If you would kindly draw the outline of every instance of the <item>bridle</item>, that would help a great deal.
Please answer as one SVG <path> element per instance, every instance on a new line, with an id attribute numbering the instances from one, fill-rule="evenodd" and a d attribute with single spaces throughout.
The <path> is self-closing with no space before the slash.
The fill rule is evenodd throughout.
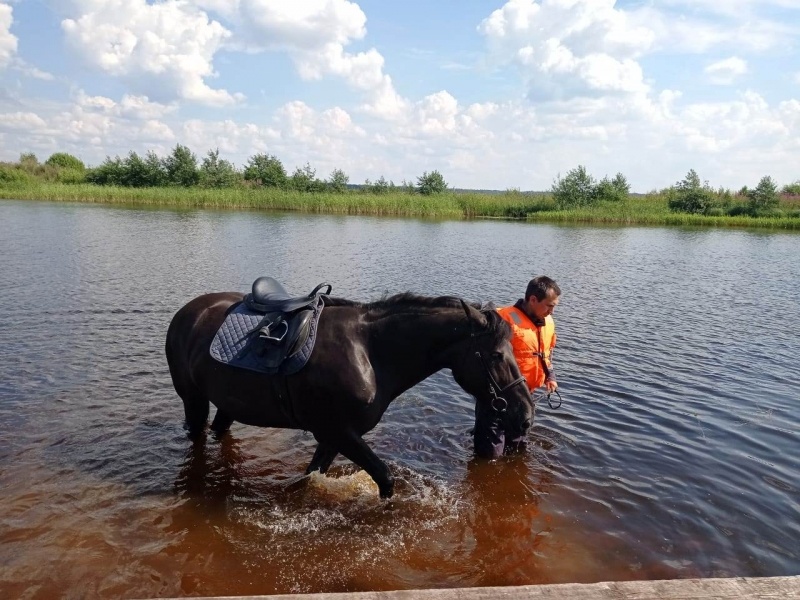
<path id="1" fill-rule="evenodd" d="M 521 376 L 505 386 L 501 387 L 492 374 L 488 364 L 480 350 L 474 350 L 474 355 L 477 356 L 485 371 L 487 377 L 490 397 L 491 398 L 490 405 L 495 412 L 502 414 L 508 409 L 508 402 L 503 395 L 508 390 L 517 385 L 526 382 L 525 376 Z M 480 332 L 476 333 L 473 325 L 473 321 L 470 316 L 469 309 L 464 300 L 460 300 L 465 312 L 470 329 L 470 345 L 468 352 L 472 351 L 474 343 L 476 338 L 483 335 L 488 335 L 488 332 Z"/>

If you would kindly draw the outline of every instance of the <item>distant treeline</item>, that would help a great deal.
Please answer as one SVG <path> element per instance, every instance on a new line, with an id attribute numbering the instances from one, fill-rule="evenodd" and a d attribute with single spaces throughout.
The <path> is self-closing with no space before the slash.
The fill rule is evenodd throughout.
<path id="1" fill-rule="evenodd" d="M 534 204 L 526 203 L 522 206 L 536 206 L 536 211 L 590 210 L 594 207 L 607 207 L 627 201 L 631 195 L 628 180 L 622 173 L 596 180 L 582 165 L 571 170 L 563 177 L 559 174 L 548 192 L 523 192 L 513 187 L 502 192 L 451 189 L 439 171 L 424 172 L 413 181 L 404 180 L 398 185 L 382 176 L 373 181 L 368 179 L 362 184 L 351 184 L 348 176 L 342 169 L 334 169 L 326 179 L 319 178 L 310 164 L 297 168 L 290 176 L 278 157 L 264 153 L 252 155 L 241 170 L 229 161 L 221 158 L 218 150 L 211 150 L 200 161 L 188 147 L 178 144 L 168 156 L 160 157 L 151 151 L 142 156 L 132 151 L 125 157 L 107 157 L 100 166 L 88 167 L 78 157 L 59 151 L 41 163 L 33 153 L 23 153 L 17 163 L 0 163 L 0 187 L 25 187 L 39 183 L 85 184 L 123 188 L 175 188 L 281 190 L 299 193 L 392 195 L 403 194 L 430 196 L 448 192 L 460 194 L 499 194 L 510 201 L 523 197 L 540 199 Z M 651 201 L 664 202 L 670 212 L 718 217 L 738 216 L 784 218 L 800 218 L 800 181 L 779 187 L 771 177 L 765 176 L 752 188 L 745 187 L 735 192 L 724 188 L 714 189 L 691 169 L 684 179 L 667 188 L 650 192 L 647 196 Z M 524 216 L 531 211 L 519 213 L 522 209 L 510 207 L 510 216 Z"/>
<path id="2" fill-rule="evenodd" d="M 363 185 L 355 186 L 350 184 L 348 175 L 342 169 L 335 169 L 327 179 L 319 179 L 310 164 L 297 168 L 290 176 L 277 156 L 262 153 L 251 156 L 242 170 L 229 161 L 221 158 L 218 150 L 212 150 L 200 161 L 188 147 L 178 144 L 168 156 L 160 157 L 151 150 L 142 156 L 132 150 L 125 158 L 108 156 L 100 166 L 87 168 L 80 159 L 70 154 L 61 152 L 51 155 L 42 165 L 33 153 L 24 153 L 17 164 L 0 163 L 0 183 L 26 183 L 36 179 L 66 183 L 88 183 L 97 185 L 139 188 L 167 187 L 171 186 L 213 188 L 258 187 L 311 192 L 325 192 L 344 193 L 355 189 L 379 194 L 398 190 L 427 195 L 447 191 L 448 185 L 439 171 L 424 172 L 413 182 L 403 181 L 399 186 L 381 176 L 375 181 L 366 180 Z"/>
<path id="3" fill-rule="evenodd" d="M 723 188 L 713 189 L 707 181 L 703 182 L 692 168 L 684 179 L 667 188 L 652 191 L 649 195 L 663 198 L 672 212 L 714 216 L 736 216 L 745 215 L 753 217 L 800 217 L 800 211 L 796 206 L 800 200 L 800 181 L 786 185 L 780 191 L 776 182 L 769 176 L 764 176 L 754 188 L 743 187 L 737 192 Z M 611 180 L 606 177 L 598 181 L 588 174 L 584 166 L 580 166 L 568 172 L 565 177 L 558 177 L 554 183 L 552 193 L 557 207 L 564 209 L 625 200 L 629 194 L 629 186 L 624 175 L 619 173 Z M 783 195 L 786 207 L 780 207 Z"/>

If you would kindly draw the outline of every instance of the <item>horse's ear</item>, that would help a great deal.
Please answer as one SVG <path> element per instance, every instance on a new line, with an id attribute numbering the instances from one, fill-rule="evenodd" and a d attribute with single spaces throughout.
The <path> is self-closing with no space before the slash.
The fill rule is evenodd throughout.
<path id="1" fill-rule="evenodd" d="M 482 318 L 482 324 L 487 327 L 490 327 L 500 318 L 493 305 L 492 304 L 491 308 L 481 307 L 480 314 Z"/>
<path id="2" fill-rule="evenodd" d="M 482 329 L 486 329 L 492 322 L 491 314 L 495 312 L 493 307 L 488 309 L 486 305 L 482 304 L 479 309 L 476 305 L 469 305 L 471 314 Z"/>
<path id="3" fill-rule="evenodd" d="M 508 339 L 511 333 L 511 330 L 507 323 L 502 318 L 493 304 L 490 304 L 491 308 L 483 307 L 482 308 L 480 313 L 485 322 L 483 324 L 486 328 L 488 330 L 496 332 L 499 337 Z"/>

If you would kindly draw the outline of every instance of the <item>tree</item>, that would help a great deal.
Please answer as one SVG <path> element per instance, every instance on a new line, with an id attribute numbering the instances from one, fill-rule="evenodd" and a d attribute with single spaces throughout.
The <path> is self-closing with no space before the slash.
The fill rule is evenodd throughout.
<path id="1" fill-rule="evenodd" d="M 370 193 L 375 194 L 385 194 L 389 192 L 395 188 L 394 182 L 387 181 L 383 175 L 379 179 L 374 182 L 370 182 L 370 180 L 365 180 L 365 190 Z"/>
<path id="2" fill-rule="evenodd" d="M 596 186 L 594 190 L 595 199 L 599 201 L 612 201 L 617 202 L 626 200 L 629 194 L 630 186 L 622 173 L 618 173 L 613 180 L 609 180 L 608 177 L 604 177 Z"/>
<path id="3" fill-rule="evenodd" d="M 311 167 L 309 163 L 302 167 L 297 167 L 295 171 L 289 180 L 290 186 L 298 191 L 307 192 L 319 192 L 325 190 L 325 183 L 316 178 L 316 171 Z"/>
<path id="4" fill-rule="evenodd" d="M 244 179 L 255 183 L 264 187 L 274 187 L 283 188 L 287 186 L 287 175 L 284 167 L 279 159 L 275 156 L 264 154 L 257 154 L 249 158 L 248 162 L 244 170 Z"/>
<path id="5" fill-rule="evenodd" d="M 114 158 L 107 156 L 103 163 L 96 168 L 90 169 L 86 176 L 86 182 L 98 185 L 124 185 L 125 175 L 125 170 L 122 159 L 118 156 Z"/>
<path id="6" fill-rule="evenodd" d="M 144 161 L 145 171 L 145 175 L 148 187 L 158 187 L 166 185 L 167 181 L 167 174 L 163 162 L 154 151 L 149 150 L 146 155 Z"/>
<path id="7" fill-rule="evenodd" d="M 438 194 L 446 191 L 448 186 L 441 173 L 436 170 L 429 173 L 425 172 L 417 178 L 417 183 L 416 188 L 417 193 L 424 195 Z"/>
<path id="8" fill-rule="evenodd" d="M 34 153 L 30 152 L 21 153 L 19 161 L 20 165 L 24 167 L 34 167 L 39 165 L 38 159 Z"/>
<path id="9" fill-rule="evenodd" d="M 618 192 L 626 197 L 630 194 L 630 185 L 625 176 L 619 171 L 614 178 L 611 183 Z"/>
<path id="10" fill-rule="evenodd" d="M 692 168 L 682 181 L 676 183 L 668 192 L 668 205 L 670 209 L 675 212 L 700 213 L 705 213 L 711 206 L 713 198 L 713 193 L 707 182 L 703 184 L 698 175 Z"/>
<path id="11" fill-rule="evenodd" d="M 595 203 L 598 198 L 595 179 L 587 173 L 586 168 L 580 164 L 577 168 L 570 170 L 563 179 L 559 174 L 552 187 L 552 192 L 557 208 L 561 209 L 587 206 Z M 608 189 L 613 190 L 611 183 L 606 180 Z"/>
<path id="12" fill-rule="evenodd" d="M 0 163 L 0 185 L 22 185 L 31 183 L 34 180 L 28 172 L 7 163 Z"/>
<path id="13" fill-rule="evenodd" d="M 782 194 L 795 195 L 800 195 L 800 179 L 790 184 L 785 185 L 782 189 Z"/>
<path id="14" fill-rule="evenodd" d="M 86 170 L 83 161 L 72 155 L 67 153 L 59 152 L 51 155 L 45 162 L 46 165 L 67 169 L 82 171 Z"/>
<path id="15" fill-rule="evenodd" d="M 779 202 L 779 196 L 777 184 L 770 176 L 765 176 L 759 182 L 755 189 L 749 191 L 748 195 L 748 199 L 750 207 L 755 213 L 773 208 L 777 206 Z"/>
<path id="16" fill-rule="evenodd" d="M 331 174 L 327 182 L 328 189 L 337 193 L 343 193 L 347 191 L 347 186 L 349 182 L 349 177 L 340 169 L 335 169 Z"/>
<path id="17" fill-rule="evenodd" d="M 139 188 L 146 187 L 157 187 L 164 186 L 167 182 L 167 174 L 163 162 L 153 151 L 148 151 L 144 159 L 135 152 L 131 151 L 128 156 L 121 163 L 120 185 Z"/>
<path id="18" fill-rule="evenodd" d="M 208 152 L 207 156 L 203 159 L 201 164 L 199 181 L 201 186 L 209 188 L 227 188 L 234 187 L 239 179 L 239 175 L 232 163 L 226 160 L 219 158 L 219 149 Z"/>
<path id="19" fill-rule="evenodd" d="M 147 163 L 135 152 L 131 151 L 126 159 L 122 163 L 121 184 L 130 187 L 149 187 Z"/>
<path id="20" fill-rule="evenodd" d="M 401 191 L 411 195 L 416 193 L 416 187 L 412 181 L 408 181 L 403 179 L 400 185 L 400 189 Z"/>
<path id="21" fill-rule="evenodd" d="M 166 174 L 166 179 L 168 184 L 178 186 L 189 187 L 197 184 L 199 180 L 199 171 L 197 165 L 197 157 L 191 152 L 189 148 L 178 143 L 173 150 L 172 154 L 164 159 L 163 163 Z"/>

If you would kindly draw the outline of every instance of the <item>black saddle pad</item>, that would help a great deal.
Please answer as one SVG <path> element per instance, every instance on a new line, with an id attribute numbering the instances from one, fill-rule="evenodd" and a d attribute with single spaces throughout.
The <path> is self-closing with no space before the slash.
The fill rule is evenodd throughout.
<path id="1" fill-rule="evenodd" d="M 270 375 L 290 375 L 297 372 L 306 364 L 312 353 L 315 343 L 318 321 L 324 305 L 321 297 L 312 309 L 314 313 L 311 320 L 309 336 L 301 348 L 294 354 L 277 365 L 269 364 L 265 361 L 262 345 L 271 343 L 261 338 L 255 333 L 265 315 L 249 309 L 243 301 L 232 307 L 211 343 L 210 352 L 211 356 L 221 363 Z"/>

